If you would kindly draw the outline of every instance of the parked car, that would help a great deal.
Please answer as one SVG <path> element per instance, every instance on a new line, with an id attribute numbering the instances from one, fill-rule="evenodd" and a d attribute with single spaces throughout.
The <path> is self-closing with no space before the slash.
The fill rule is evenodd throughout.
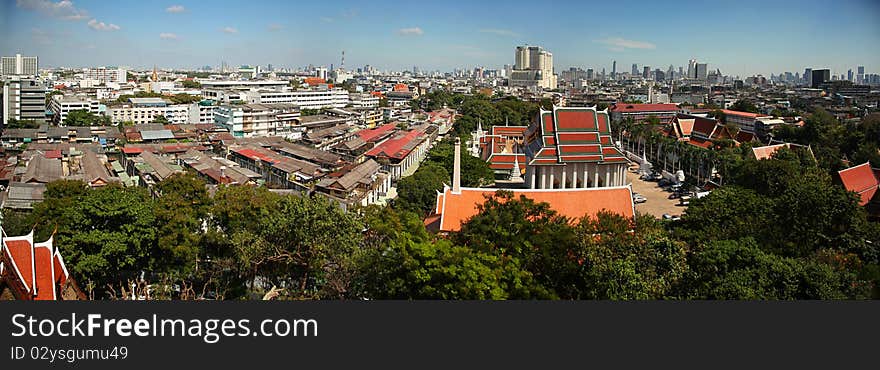
<path id="1" fill-rule="evenodd" d="M 675 216 L 668 214 L 663 214 L 662 218 L 665 220 L 676 221 L 680 220 L 681 219 L 679 216 Z"/>
<path id="2" fill-rule="evenodd" d="M 660 179 L 658 182 L 658 186 L 663 187 L 667 186 L 672 184 L 670 180 L 666 179 Z"/>
<path id="3" fill-rule="evenodd" d="M 644 203 L 647 201 L 647 198 L 642 195 L 638 194 L 634 194 L 633 197 L 633 201 L 635 204 Z"/>

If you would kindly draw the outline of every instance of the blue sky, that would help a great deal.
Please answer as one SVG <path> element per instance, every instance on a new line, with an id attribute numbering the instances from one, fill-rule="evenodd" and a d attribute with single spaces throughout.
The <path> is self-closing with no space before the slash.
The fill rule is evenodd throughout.
<path id="1" fill-rule="evenodd" d="M 557 72 L 572 66 L 611 70 L 611 61 L 616 59 L 619 71 L 629 71 L 633 63 L 666 69 L 669 65 L 684 66 L 693 57 L 724 73 L 743 76 L 791 71 L 802 72 L 805 67 L 829 67 L 836 75 L 863 64 L 869 73 L 880 73 L 880 4 L 877 0 L 807 1 L 740 0 L 734 1 L 468 1 L 449 0 L 438 2 L 408 1 L 395 2 L 315 1 L 186 1 L 0 0 L 0 54 L 39 55 L 42 66 L 124 65 L 138 68 L 218 65 L 222 59 L 230 65 L 253 64 L 293 67 L 337 64 L 344 49 L 348 68 L 370 64 L 381 69 L 413 68 L 449 70 L 458 67 L 484 66 L 494 68 L 513 63 L 515 46 L 522 44 L 540 45 L 553 52 Z"/>

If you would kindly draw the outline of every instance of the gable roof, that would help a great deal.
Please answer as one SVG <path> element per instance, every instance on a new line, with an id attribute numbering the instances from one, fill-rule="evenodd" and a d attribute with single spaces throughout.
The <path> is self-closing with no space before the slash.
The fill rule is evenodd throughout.
<path id="1" fill-rule="evenodd" d="M 54 246 L 52 237 L 41 243 L 34 243 L 33 238 L 33 231 L 27 235 L 14 237 L 4 237 L 2 244 L 2 260 L 8 263 L 9 271 L 5 275 L 15 281 L 23 295 L 15 298 L 26 300 L 54 300 L 59 299 L 59 287 L 64 285 L 70 277 L 60 253 Z"/>
<path id="2" fill-rule="evenodd" d="M 632 189 L 628 186 L 617 187 L 574 189 L 534 189 L 514 190 L 513 195 L 517 200 L 521 195 L 538 202 L 547 202 L 551 208 L 563 216 L 578 220 L 586 215 L 593 217 L 604 209 L 631 219 L 635 214 L 632 199 Z M 484 203 L 487 198 L 500 189 L 474 188 L 462 188 L 460 193 L 455 193 L 448 187 L 444 187 L 444 191 L 438 194 L 435 212 L 440 215 L 439 231 L 459 231 L 462 223 L 478 213 L 478 206 Z"/>
<path id="3" fill-rule="evenodd" d="M 613 145 L 610 129 L 610 121 L 607 111 L 596 111 L 594 107 L 554 107 L 551 111 L 540 110 L 536 118 L 525 132 L 523 142 L 523 149 L 529 165 L 544 165 L 561 164 L 571 162 L 612 163 L 626 162 L 625 156 Z"/>
<path id="4" fill-rule="evenodd" d="M 878 185 L 880 185 L 880 181 L 871 167 L 869 161 L 860 165 L 852 167 L 839 171 L 838 173 L 845 188 L 850 191 L 856 192 L 860 197 L 860 205 L 864 206 L 871 201 L 878 189 Z"/>
<path id="5" fill-rule="evenodd" d="M 662 112 L 676 112 L 680 109 L 677 104 L 638 104 L 618 103 L 613 105 L 609 110 L 613 112 L 628 113 Z"/>

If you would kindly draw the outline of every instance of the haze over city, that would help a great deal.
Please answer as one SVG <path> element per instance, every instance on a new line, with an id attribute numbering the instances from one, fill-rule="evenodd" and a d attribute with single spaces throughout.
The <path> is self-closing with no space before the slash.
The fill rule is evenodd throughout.
<path id="1" fill-rule="evenodd" d="M 147 69 L 155 65 L 167 68 L 193 68 L 222 63 L 293 67 L 339 64 L 341 51 L 345 49 L 348 66 L 372 65 L 382 69 L 448 70 L 476 66 L 495 68 L 512 63 L 512 47 L 525 44 L 540 45 L 553 52 L 556 72 L 572 66 L 609 70 L 614 59 L 624 71 L 632 63 L 661 68 L 684 65 L 693 57 L 726 74 L 744 76 L 802 70 L 806 67 L 830 67 L 832 74 L 842 74 L 860 64 L 875 72 L 880 66 L 880 55 L 873 46 L 880 44 L 880 26 L 876 20 L 880 5 L 874 1 L 746 1 L 706 3 L 695 1 L 669 3 L 631 1 L 587 3 L 577 1 L 525 2 L 480 2 L 448 1 L 427 5 L 420 2 L 361 3 L 352 1 L 324 2 L 272 2 L 255 4 L 237 1 L 200 2 L 196 1 L 151 2 L 127 1 L 110 6 L 101 1 L 4 0 L 0 24 L 2 54 L 40 55 L 42 66 L 71 67 L 116 65 Z"/>

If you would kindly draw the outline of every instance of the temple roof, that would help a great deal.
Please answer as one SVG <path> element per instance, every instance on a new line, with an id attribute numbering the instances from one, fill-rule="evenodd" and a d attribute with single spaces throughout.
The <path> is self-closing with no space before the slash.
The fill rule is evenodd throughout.
<path id="1" fill-rule="evenodd" d="M 529 165 L 542 165 L 563 164 L 569 162 L 613 163 L 621 163 L 626 161 L 625 157 L 614 145 L 611 137 L 610 122 L 607 111 L 597 111 L 592 107 L 553 107 L 552 111 L 540 110 L 538 117 L 526 131 L 524 141 L 524 151 Z"/>

